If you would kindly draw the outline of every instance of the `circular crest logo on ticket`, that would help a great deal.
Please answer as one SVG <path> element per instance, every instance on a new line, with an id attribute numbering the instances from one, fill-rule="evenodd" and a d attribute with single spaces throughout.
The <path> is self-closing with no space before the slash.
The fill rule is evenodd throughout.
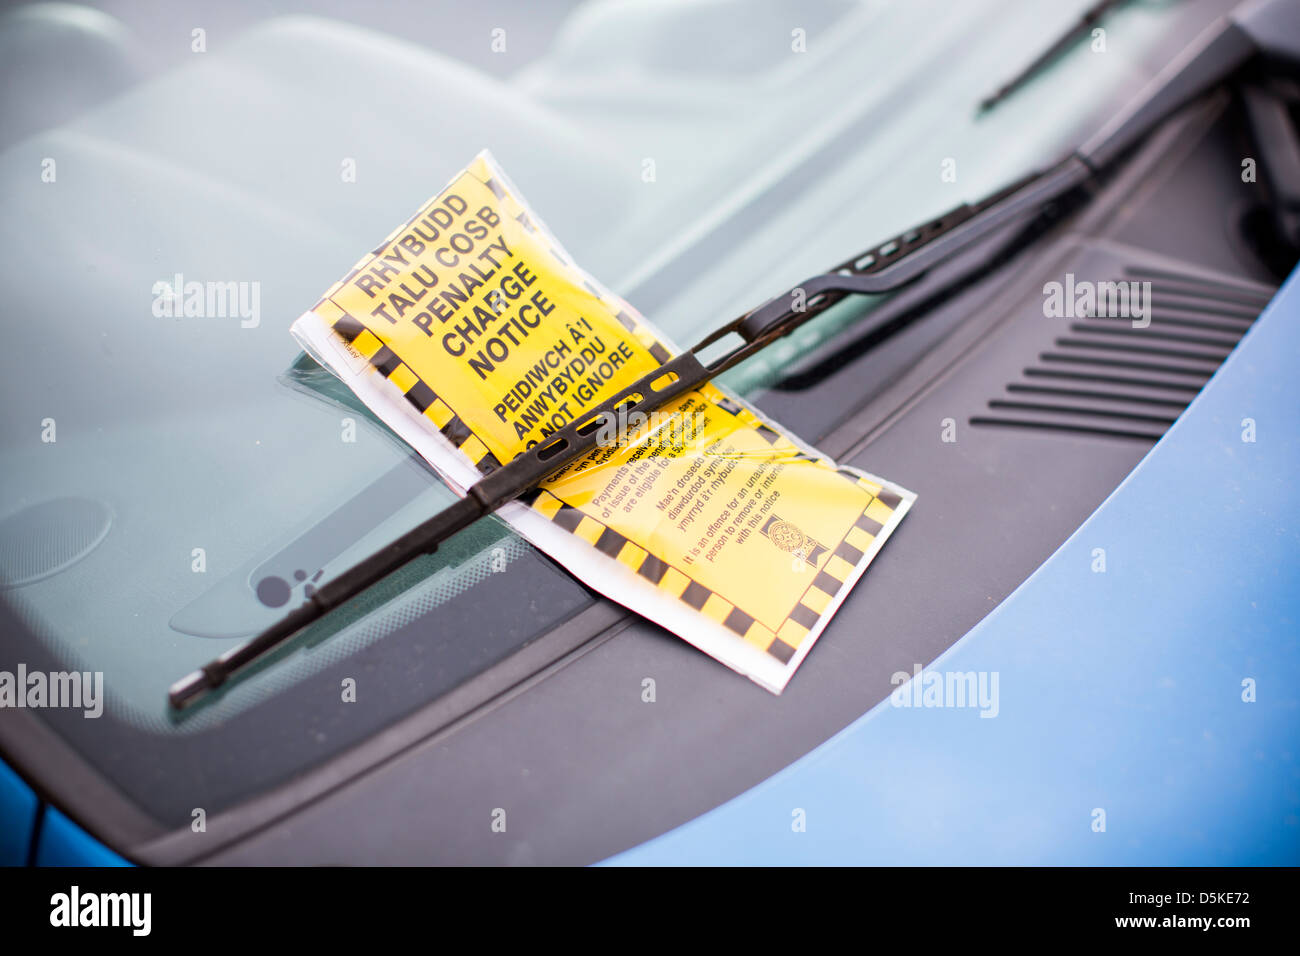
<path id="1" fill-rule="evenodd" d="M 806 552 L 810 547 L 811 543 L 807 535 L 792 522 L 784 520 L 779 520 L 771 524 L 767 531 L 769 539 L 782 551 L 791 553 L 798 552 Z"/>

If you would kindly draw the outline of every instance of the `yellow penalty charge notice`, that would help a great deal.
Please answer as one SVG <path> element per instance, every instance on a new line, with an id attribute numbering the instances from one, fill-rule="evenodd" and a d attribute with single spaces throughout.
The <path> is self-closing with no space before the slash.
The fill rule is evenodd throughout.
<path id="1" fill-rule="evenodd" d="M 497 512 L 511 526 L 587 584 L 664 627 L 776 694 L 781 692 L 840 604 L 915 500 L 913 493 L 874 475 L 837 465 L 720 387 L 708 383 L 648 415 L 634 412 L 604 426 L 597 449 L 555 473 L 538 488 Z M 632 307 L 577 266 L 486 151 L 294 322 L 292 332 L 306 351 L 341 378 L 374 413 L 423 456 L 458 493 L 611 397 L 676 354 L 674 347 Z"/>

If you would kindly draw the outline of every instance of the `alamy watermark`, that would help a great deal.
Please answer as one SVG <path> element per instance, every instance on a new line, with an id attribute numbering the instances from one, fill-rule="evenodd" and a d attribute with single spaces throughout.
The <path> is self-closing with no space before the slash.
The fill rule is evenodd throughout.
<path id="1" fill-rule="evenodd" d="M 57 708 L 82 709 L 84 717 L 92 719 L 100 717 L 103 711 L 103 672 L 60 671 L 54 672 L 28 671 L 26 665 L 19 663 L 15 672 L 0 670 L 0 708 Z"/>
<path id="2" fill-rule="evenodd" d="M 1043 286 L 1043 315 L 1049 318 L 1083 318 L 1094 317 L 1130 319 L 1134 329 L 1144 329 L 1151 323 L 1151 281 L 1104 281 L 1076 280 L 1074 273 L 1066 273 L 1064 282 L 1050 281 Z"/>
<path id="3" fill-rule="evenodd" d="M 675 450 L 679 453 L 701 433 L 708 421 L 707 411 L 699 408 L 646 412 L 622 409 L 605 414 L 597 431 L 597 445 L 603 449 L 651 439 L 657 452 Z"/>
<path id="4" fill-rule="evenodd" d="M 151 935 L 151 892 L 84 892 L 74 883 L 67 892 L 56 893 L 51 896 L 50 926 L 58 928 L 127 928 L 137 937 Z"/>
<path id="5" fill-rule="evenodd" d="M 256 328 L 260 323 L 260 281 L 186 281 L 183 274 L 176 273 L 171 282 L 161 280 L 153 284 L 152 291 L 153 296 L 152 313 L 156 318 L 239 318 L 241 328 Z"/>
<path id="6" fill-rule="evenodd" d="M 903 671 L 895 672 L 889 680 L 896 688 L 889 697 L 892 706 L 899 708 L 921 708 L 978 709 L 980 718 L 994 718 L 1000 712 L 999 691 L 999 671 L 947 671 L 927 670 L 918 662 L 910 673 Z"/>

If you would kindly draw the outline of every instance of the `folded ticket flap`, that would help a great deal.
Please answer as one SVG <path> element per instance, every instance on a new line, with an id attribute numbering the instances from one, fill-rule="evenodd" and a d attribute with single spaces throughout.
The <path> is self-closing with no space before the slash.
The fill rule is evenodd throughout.
<path id="1" fill-rule="evenodd" d="M 707 384 L 648 414 L 634 412 L 604 424 L 596 448 L 499 512 L 504 521 L 595 589 L 656 622 L 775 693 L 780 693 L 838 607 L 916 498 L 912 493 L 884 479 L 837 465 L 717 385 Z M 677 349 L 631 306 L 579 268 L 486 151 L 343 278 L 293 326 L 294 337 L 460 492 L 671 358 Z"/>

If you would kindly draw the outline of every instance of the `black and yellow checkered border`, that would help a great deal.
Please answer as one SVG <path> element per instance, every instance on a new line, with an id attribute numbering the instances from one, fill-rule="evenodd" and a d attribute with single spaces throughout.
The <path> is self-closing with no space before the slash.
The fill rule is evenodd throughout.
<path id="1" fill-rule="evenodd" d="M 872 494 L 871 500 L 817 573 L 786 620 L 774 632 L 728 600 L 694 579 L 688 572 L 631 541 L 626 536 L 544 489 L 536 488 L 520 498 L 540 514 L 622 564 L 665 592 L 694 608 L 786 665 L 844 586 L 902 499 L 867 479 L 845 475 Z"/>
<path id="2" fill-rule="evenodd" d="M 892 516 L 901 501 L 900 497 L 868 479 L 840 471 L 872 495 L 854 524 L 834 547 L 821 568 L 817 572 L 787 620 L 778 632 L 778 642 L 786 646 L 768 650 L 784 662 L 789 660 L 829 606 L 837 597 L 854 571 Z"/>
<path id="3" fill-rule="evenodd" d="M 500 467 L 502 463 L 471 430 L 455 411 L 388 346 L 358 320 L 330 302 L 318 307 L 316 314 L 331 325 L 332 331 L 352 350 L 359 354 L 380 374 L 401 392 L 409 404 L 436 426 L 444 437 L 470 459 L 480 473 L 486 475 Z"/>

